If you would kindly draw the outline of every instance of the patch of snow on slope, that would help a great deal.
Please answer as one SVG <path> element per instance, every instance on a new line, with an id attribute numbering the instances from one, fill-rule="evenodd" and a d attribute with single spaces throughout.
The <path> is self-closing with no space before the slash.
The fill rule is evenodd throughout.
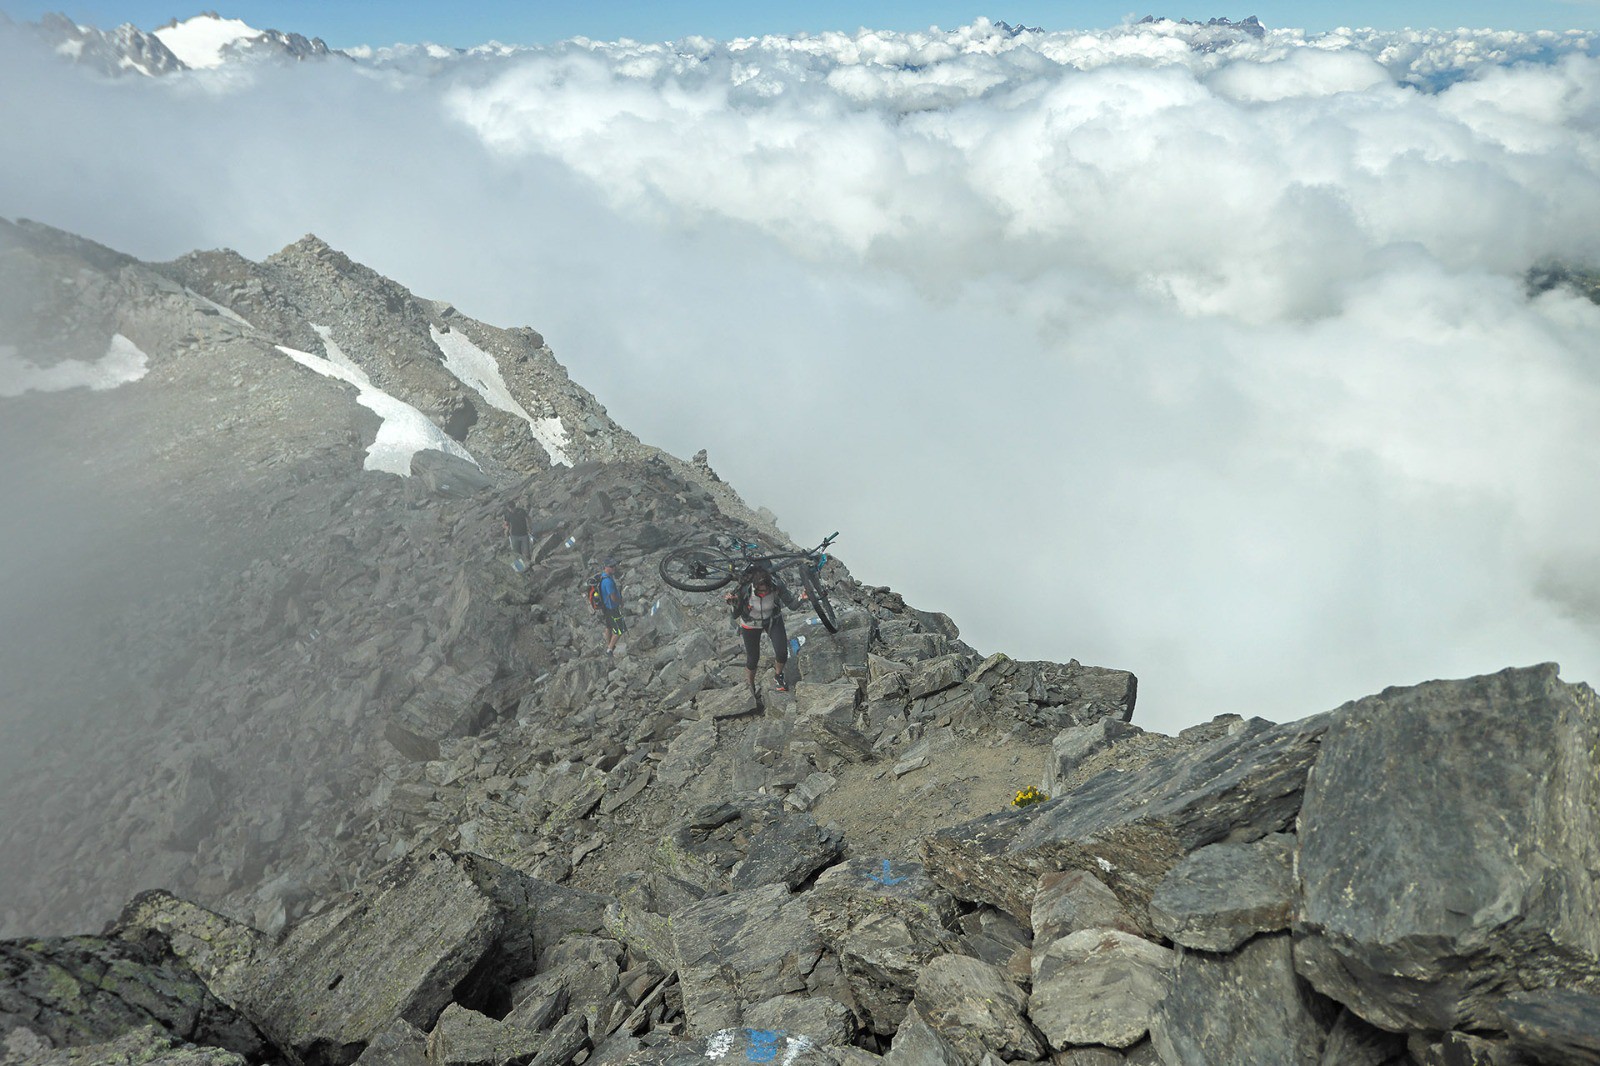
<path id="1" fill-rule="evenodd" d="M 172 26 L 163 27 L 154 31 L 154 35 L 184 64 L 195 69 L 215 68 L 222 64 L 224 48 L 236 41 L 260 36 L 262 32 L 237 19 L 225 19 L 210 15 L 200 15 Z"/>
<path id="2" fill-rule="evenodd" d="M 458 329 L 447 333 L 430 324 L 430 335 L 445 357 L 444 367 L 464 384 L 476 391 L 490 404 L 501 411 L 519 416 L 528 422 L 533 437 L 545 450 L 552 463 L 570 467 L 572 463 L 565 450 L 570 438 L 559 417 L 535 419 L 512 396 L 501 375 L 496 360 L 477 346 Z"/>
<path id="3" fill-rule="evenodd" d="M 278 350 L 317 373 L 351 384 L 358 389 L 357 402 L 377 414 L 383 420 L 369 449 L 362 468 L 409 476 L 411 457 L 418 451 L 431 448 L 477 463 L 475 458 L 416 408 L 373 386 L 366 373 L 343 353 L 333 341 L 328 327 L 312 326 L 323 339 L 327 353 L 326 358 L 279 345 Z"/>
<path id="4" fill-rule="evenodd" d="M 148 356 L 119 332 L 111 338 L 105 355 L 96 361 L 66 360 L 44 367 L 19 357 L 15 347 L 0 345 L 0 397 L 15 397 L 31 391 L 51 392 L 83 387 L 98 391 L 107 390 L 144 377 L 148 371 Z"/>
<path id="5" fill-rule="evenodd" d="M 191 295 L 233 322 L 253 331 L 257 330 L 253 324 L 228 307 L 191 290 L 185 290 Z"/>

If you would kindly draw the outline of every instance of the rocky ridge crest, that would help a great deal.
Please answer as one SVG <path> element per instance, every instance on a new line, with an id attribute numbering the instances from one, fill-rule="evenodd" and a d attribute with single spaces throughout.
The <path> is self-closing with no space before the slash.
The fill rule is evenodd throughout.
<path id="1" fill-rule="evenodd" d="M 718 531 L 783 545 L 788 539 L 699 462 L 659 453 L 616 426 L 530 330 L 498 330 L 412 294 L 309 236 L 258 265 L 226 251 L 150 265 L 33 223 L 0 225 L 0 340 L 37 365 L 94 359 L 118 333 L 148 356 L 148 374 L 118 388 L 0 398 L 6 497 L 28 499 L 30 525 L 6 525 L 45 591 L 28 627 L 51 635 L 4 651 L 6 704 L 32 711 L 2 739 L 0 901 L 0 1056 L 9 1062 L 568 1063 L 993 1063 L 1532 1064 L 1600 1062 L 1600 907 L 1592 896 L 1600 826 L 1600 709 L 1551 665 L 1393 690 L 1288 725 L 1228 716 L 1167 738 L 1132 725 L 1138 686 L 1127 671 L 979 654 L 946 616 L 919 610 L 832 560 L 823 574 L 841 619 L 832 635 L 794 615 L 793 691 L 750 702 L 721 600 L 666 588 L 654 571 L 664 550 Z M 281 347 L 320 353 L 331 343 L 385 390 L 452 427 L 479 467 L 419 452 L 408 478 L 361 469 L 378 422 L 345 385 L 290 361 Z M 440 338 L 458 330 L 492 355 L 521 406 L 561 421 L 572 465 L 554 463 L 527 428 L 447 370 Z M 580 585 L 603 556 L 622 560 L 630 629 L 619 657 L 607 658 Z M 510 499 L 533 512 L 530 565 L 513 569 L 497 516 Z M 81 498 L 94 500 L 87 553 L 73 536 Z M 1051 798 L 1019 808 L 1011 796 L 1031 784 Z"/>

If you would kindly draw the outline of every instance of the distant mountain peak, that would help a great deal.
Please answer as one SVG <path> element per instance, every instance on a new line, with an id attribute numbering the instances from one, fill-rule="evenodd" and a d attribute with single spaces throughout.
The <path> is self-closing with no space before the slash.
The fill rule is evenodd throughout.
<path id="1" fill-rule="evenodd" d="M 51 45 L 57 54 L 110 76 L 133 74 L 160 76 L 186 70 L 218 68 L 235 61 L 320 59 L 345 54 L 329 48 L 321 39 L 270 29 L 258 29 L 241 20 L 226 18 L 211 10 L 183 19 L 173 18 L 150 33 L 126 23 L 109 32 L 76 23 L 62 14 L 45 14 L 38 23 L 24 24 Z"/>
<path id="2" fill-rule="evenodd" d="M 1147 15 L 1138 21 L 1139 25 L 1161 22 L 1175 22 L 1180 25 L 1242 31 L 1251 37 L 1262 38 L 1265 34 L 1265 28 L 1255 14 L 1237 22 L 1225 17 L 1215 17 L 1203 22 L 1182 18 L 1174 19 L 1164 16 Z"/>

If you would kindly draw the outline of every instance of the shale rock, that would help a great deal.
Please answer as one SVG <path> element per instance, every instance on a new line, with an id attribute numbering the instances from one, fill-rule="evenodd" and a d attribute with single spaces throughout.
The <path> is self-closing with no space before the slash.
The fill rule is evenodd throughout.
<path id="1" fill-rule="evenodd" d="M 501 932 L 504 916 L 452 856 L 437 854 L 402 862 L 384 872 L 360 897 L 295 927 L 278 950 L 265 960 L 253 986 L 244 993 L 241 1006 L 276 1043 L 304 1062 L 337 1063 L 353 1061 L 369 1043 L 399 1018 L 428 1031 L 451 1000 L 455 988 L 485 957 Z"/>
<path id="2" fill-rule="evenodd" d="M 973 958 L 947 954 L 931 961 L 917 980 L 914 1002 L 918 1013 L 964 1060 L 978 1062 L 990 1051 L 1007 1061 L 1036 1060 L 1043 1057 L 1046 1048 L 1025 1016 L 1028 998 L 996 968 Z"/>
<path id="3" fill-rule="evenodd" d="M 1210 843 L 1228 840 L 1246 842 L 1289 827 L 1297 814 L 1307 771 L 1316 757 L 1331 717 L 1323 715 L 1282 726 L 1256 719 L 1230 736 L 1160 759 L 1129 773 L 1102 773 L 1061 798 L 993 815 L 933 834 L 922 843 L 923 856 L 932 876 L 959 898 L 989 902 L 1026 921 L 1038 875 L 1055 870 L 1095 870 L 1118 895 L 1134 907 L 1143 910 L 1160 879 L 1186 854 Z"/>
<path id="4" fill-rule="evenodd" d="M 0 1041 L 0 1061 L 18 1066 L 246 1066 L 247 1060 L 234 1052 L 214 1047 L 200 1047 L 174 1039 L 170 1033 L 158 1026 L 144 1026 L 102 1043 L 47 1050 L 41 1047 L 28 1048 L 22 1040 Z M 14 1030 L 13 1036 L 20 1037 L 24 1030 Z"/>
<path id="5" fill-rule="evenodd" d="M 824 948 L 803 899 L 794 898 L 782 884 L 706 899 L 672 915 L 673 948 L 681 962 L 679 973 L 683 988 L 684 1009 L 691 1032 L 707 1033 L 741 1026 L 747 1010 L 780 995 L 814 992 L 827 993 L 843 983 L 837 978 L 837 964 L 824 962 Z"/>
<path id="6" fill-rule="evenodd" d="M 1053 942 L 1035 956 L 1033 984 L 1028 1013 L 1056 1051 L 1075 1045 L 1103 1045 L 1125 1049 L 1141 1040 L 1152 1027 L 1156 1011 L 1166 994 L 1177 959 L 1174 953 L 1141 938 L 1115 930 L 1086 929 Z"/>
<path id="7" fill-rule="evenodd" d="M 88 936 L 0 942 L 0 1045 L 40 1051 L 108 1043 L 154 1023 L 170 1041 L 220 1048 L 253 1061 L 263 1060 L 269 1048 L 253 1024 L 215 997 L 189 968 L 168 953 L 159 941 L 142 943 Z M 156 1046 L 154 1050 L 165 1055 L 169 1048 Z"/>
<path id="8" fill-rule="evenodd" d="M 1185 947 L 1212 952 L 1229 952 L 1257 933 L 1285 930 L 1290 927 L 1296 892 L 1293 864 L 1294 836 L 1287 834 L 1274 834 L 1250 844 L 1217 843 L 1198 850 L 1176 865 L 1159 885 L 1150 903 L 1151 920 L 1160 934 Z"/>
<path id="9" fill-rule="evenodd" d="M 1229 956 L 1181 951 L 1169 995 L 1160 1006 L 1151 1040 L 1166 1063 L 1225 1066 L 1317 1066 L 1325 1061 L 1323 1051 L 1339 1007 L 1316 993 L 1294 970 L 1289 933 L 1260 936 Z"/>
<path id="10" fill-rule="evenodd" d="M 1301 817 L 1300 863 L 1303 897 L 1296 925 L 1296 964 L 1318 989 L 1387 1029 L 1492 1029 L 1495 1000 L 1506 991 L 1569 986 L 1600 977 L 1600 854 L 1600 714 L 1588 686 L 1563 684 L 1549 664 L 1475 679 L 1392 689 L 1341 708 L 1326 736 Z"/>

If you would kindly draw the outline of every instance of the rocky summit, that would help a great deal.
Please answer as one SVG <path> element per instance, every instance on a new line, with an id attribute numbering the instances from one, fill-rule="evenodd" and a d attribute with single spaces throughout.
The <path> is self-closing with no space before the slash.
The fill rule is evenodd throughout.
<path id="1" fill-rule="evenodd" d="M 685 461 L 639 441 L 573 380 L 533 329 L 498 329 L 424 299 L 309 236 L 259 263 L 222 250 L 151 264 L 33 222 L 0 223 L 0 537 L 0 856 L 0 1060 L 9 1063 L 284 1063 L 306 1066 L 756 1062 L 840 1066 L 1046 1062 L 1079 1066 L 1525 1066 L 1600 1063 L 1600 707 L 1548 664 L 1388 690 L 1294 723 L 1226 716 L 1167 737 L 1135 726 L 1137 680 L 1125 669 L 984 655 L 963 642 L 957 625 L 828 560 L 819 577 L 838 614 L 835 632 L 792 609 L 789 690 L 748 694 L 741 649 L 721 595 L 670 588 L 657 569 L 667 551 L 716 536 L 793 549 L 776 516 L 749 508 L 701 455 Z M 619 563 L 627 631 L 613 656 L 584 587 L 606 558 Z M 513 502 L 529 510 L 529 541 L 513 555 L 500 515 Z"/>

